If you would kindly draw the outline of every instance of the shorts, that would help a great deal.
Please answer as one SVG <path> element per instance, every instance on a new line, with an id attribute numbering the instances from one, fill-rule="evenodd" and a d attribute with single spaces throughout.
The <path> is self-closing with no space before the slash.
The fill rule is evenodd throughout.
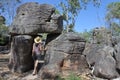
<path id="1" fill-rule="evenodd" d="M 42 55 L 40 53 L 38 54 L 34 53 L 33 57 L 32 55 L 34 61 L 35 60 L 41 60 L 42 59 Z"/>

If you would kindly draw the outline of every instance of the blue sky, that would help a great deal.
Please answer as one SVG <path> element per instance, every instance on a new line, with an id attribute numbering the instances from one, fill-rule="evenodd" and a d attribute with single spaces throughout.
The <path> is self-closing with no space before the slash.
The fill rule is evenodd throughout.
<path id="1" fill-rule="evenodd" d="M 101 0 L 101 4 L 99 8 L 94 7 L 92 4 L 90 4 L 88 5 L 86 10 L 82 10 L 80 11 L 76 20 L 75 29 L 75 31 L 80 32 L 84 32 L 82 31 L 88 30 L 88 31 L 96 27 L 103 27 L 107 25 L 105 25 L 105 21 L 104 17 L 105 19 L 106 9 L 107 5 L 112 2 L 120 1 L 120 0 Z M 29 2 L 39 2 L 40 4 L 45 3 L 51 4 L 52 5 L 56 7 L 57 7 L 58 2 L 60 2 L 60 0 L 23 0 L 24 2 L 22 3 Z"/>

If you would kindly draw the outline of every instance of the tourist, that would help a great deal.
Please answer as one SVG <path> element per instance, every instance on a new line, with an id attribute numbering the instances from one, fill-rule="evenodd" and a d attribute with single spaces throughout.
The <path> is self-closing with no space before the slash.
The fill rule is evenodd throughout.
<path id="1" fill-rule="evenodd" d="M 42 43 L 42 38 L 41 40 L 42 36 L 37 36 L 34 40 L 34 42 L 32 52 L 32 56 L 34 60 L 34 67 L 33 74 L 34 76 L 37 72 L 38 63 L 44 63 L 44 60 L 42 60 L 42 53 L 44 49 L 41 47 L 43 46 Z"/>

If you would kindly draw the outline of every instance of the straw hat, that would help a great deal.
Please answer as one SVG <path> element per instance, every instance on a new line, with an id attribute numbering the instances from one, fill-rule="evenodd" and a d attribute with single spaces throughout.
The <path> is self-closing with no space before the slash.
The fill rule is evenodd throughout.
<path id="1" fill-rule="evenodd" d="M 40 43 L 42 41 L 40 37 L 38 35 L 34 40 L 35 43 Z"/>

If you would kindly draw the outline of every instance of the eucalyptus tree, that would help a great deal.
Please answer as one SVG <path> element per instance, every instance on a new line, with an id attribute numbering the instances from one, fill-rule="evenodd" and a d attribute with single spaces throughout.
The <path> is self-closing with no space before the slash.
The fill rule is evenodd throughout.
<path id="1" fill-rule="evenodd" d="M 98 7 L 100 4 L 100 0 L 62 0 L 59 5 L 60 5 L 61 9 L 61 13 L 63 16 L 64 24 L 64 28 L 66 32 L 74 31 L 75 22 L 78 15 L 81 9 L 86 9 L 88 4 L 91 2 L 93 3 L 93 5 Z"/>
<path id="2" fill-rule="evenodd" d="M 0 0 L 0 15 L 4 16 L 5 17 L 6 17 L 7 24 L 10 24 L 13 19 L 14 15 L 15 15 L 16 7 L 17 7 L 20 2 L 21 4 L 21 0 Z"/>
<path id="3" fill-rule="evenodd" d="M 106 17 L 105 17 L 110 29 L 112 30 L 110 31 L 114 34 L 112 35 L 116 34 L 114 35 L 119 35 L 120 31 L 120 2 L 113 2 L 109 4 L 108 3 L 107 10 Z"/>

